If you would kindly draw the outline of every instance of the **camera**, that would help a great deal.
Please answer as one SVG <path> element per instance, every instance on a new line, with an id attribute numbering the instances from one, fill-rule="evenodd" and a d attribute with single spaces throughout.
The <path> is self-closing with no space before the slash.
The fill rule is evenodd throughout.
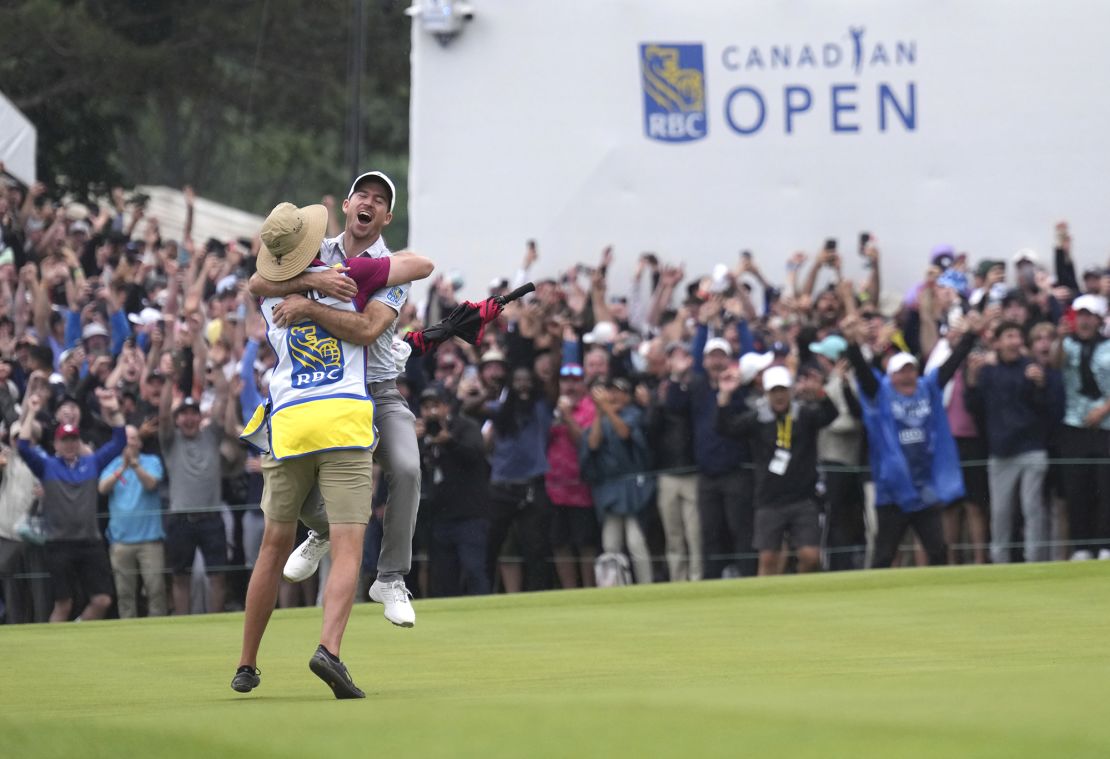
<path id="1" fill-rule="evenodd" d="M 425 433 L 426 437 L 436 437 L 442 432 L 442 425 L 440 421 L 436 419 L 430 419 L 425 422 Z"/>

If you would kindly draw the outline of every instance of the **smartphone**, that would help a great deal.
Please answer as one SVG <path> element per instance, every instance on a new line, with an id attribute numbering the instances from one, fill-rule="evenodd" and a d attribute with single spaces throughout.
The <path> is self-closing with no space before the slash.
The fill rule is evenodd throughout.
<path id="1" fill-rule="evenodd" d="M 860 255 L 863 255 L 866 247 L 871 239 L 871 236 L 869 232 L 861 232 L 860 234 L 859 249 Z"/>
<path id="2" fill-rule="evenodd" d="M 825 242 L 824 249 L 834 251 L 837 249 L 837 242 L 835 238 L 827 238 Z"/>
<path id="3" fill-rule="evenodd" d="M 752 254 L 749 250 L 745 250 L 740 253 L 741 258 L 750 261 L 752 258 Z"/>
<path id="4" fill-rule="evenodd" d="M 1074 334 L 1076 327 L 1076 312 L 1073 307 L 1069 306 L 1064 313 L 1063 320 Z"/>

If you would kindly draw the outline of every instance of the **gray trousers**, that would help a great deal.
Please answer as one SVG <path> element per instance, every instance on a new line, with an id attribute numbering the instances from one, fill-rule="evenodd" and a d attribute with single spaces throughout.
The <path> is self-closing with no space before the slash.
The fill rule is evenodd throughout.
<path id="1" fill-rule="evenodd" d="M 668 567 L 671 581 L 697 581 L 703 579 L 703 561 L 701 537 L 701 525 L 697 499 L 697 474 L 680 475 L 660 475 L 658 479 L 658 507 L 664 532 Z"/>
<path id="2" fill-rule="evenodd" d="M 377 578 L 384 583 L 400 579 L 411 571 L 413 539 L 420 497 L 421 475 L 419 448 L 415 430 L 415 418 L 393 380 L 369 385 L 375 406 L 375 426 L 379 437 L 373 459 L 382 467 L 388 486 L 388 498 L 384 517 L 382 546 L 377 565 Z M 306 499 L 300 518 L 308 527 L 324 537 L 328 535 L 326 509 L 316 488 Z"/>
<path id="3" fill-rule="evenodd" d="M 1026 561 L 1046 561 L 1049 557 L 1047 541 L 1048 527 L 1043 484 L 1048 470 L 1047 452 L 1041 449 L 1009 457 L 989 457 L 988 470 L 991 507 L 991 562 L 997 564 L 1008 563 L 1010 559 L 1010 545 L 1014 528 L 1015 502 L 1019 501 L 1024 519 L 1024 551 Z"/>

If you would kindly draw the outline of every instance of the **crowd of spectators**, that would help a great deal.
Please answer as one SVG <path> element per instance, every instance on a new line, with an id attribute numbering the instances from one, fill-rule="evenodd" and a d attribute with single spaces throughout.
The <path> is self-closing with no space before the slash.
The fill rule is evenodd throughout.
<path id="1" fill-rule="evenodd" d="M 412 587 L 419 597 L 590 586 L 598 583 L 676 581 L 911 564 L 1110 559 L 1110 389 L 1110 341 L 1104 340 L 1110 272 L 1090 268 L 1077 278 L 1066 224 L 1056 228 L 1052 259 L 1024 249 L 1006 260 L 974 260 L 947 244 L 921 255 L 922 281 L 902 295 L 883 294 L 879 241 L 860 237 L 866 276 L 858 283 L 843 275 L 842 250 L 831 240 L 813 254 L 739 256 L 703 274 L 644 252 L 629 282 L 613 282 L 611 248 L 593 262 L 543 261 L 531 242 L 516 276 L 489 283 L 490 296 L 534 280 L 536 293 L 510 305 L 474 346 L 457 341 L 410 360 L 398 384 L 417 416 L 423 480 Z M 261 462 L 237 438 L 245 421 L 265 394 L 273 359 L 256 302 L 247 291 L 258 240 L 192 240 L 192 191 L 182 240 L 165 239 L 139 198 L 114 188 L 105 198 L 57 201 L 41 183 L 27 189 L 11 181 L 0 188 L 0 566 L 6 622 L 238 609 L 261 534 Z M 437 275 L 425 301 L 401 309 L 399 333 L 433 324 L 459 303 L 460 274 Z M 312 582 L 283 588 L 282 605 L 316 602 Z M 376 529 L 368 531 L 365 567 L 372 577 Z M 375 526 L 389 495 L 376 491 Z"/>

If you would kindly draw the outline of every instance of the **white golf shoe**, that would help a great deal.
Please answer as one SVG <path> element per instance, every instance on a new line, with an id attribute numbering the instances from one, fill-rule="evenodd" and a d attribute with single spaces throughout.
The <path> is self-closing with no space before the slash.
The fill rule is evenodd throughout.
<path id="1" fill-rule="evenodd" d="M 319 536 L 316 532 L 310 530 L 308 538 L 294 550 L 287 560 L 283 570 L 283 577 L 290 582 L 301 582 L 311 577 L 317 570 L 320 562 L 330 549 L 330 542 L 328 538 Z"/>
<path id="2" fill-rule="evenodd" d="M 410 602 L 411 594 L 407 589 L 402 579 L 387 583 L 375 580 L 369 591 L 370 600 L 384 604 L 384 617 L 393 624 L 402 627 L 413 627 L 415 622 L 415 613 Z"/>

